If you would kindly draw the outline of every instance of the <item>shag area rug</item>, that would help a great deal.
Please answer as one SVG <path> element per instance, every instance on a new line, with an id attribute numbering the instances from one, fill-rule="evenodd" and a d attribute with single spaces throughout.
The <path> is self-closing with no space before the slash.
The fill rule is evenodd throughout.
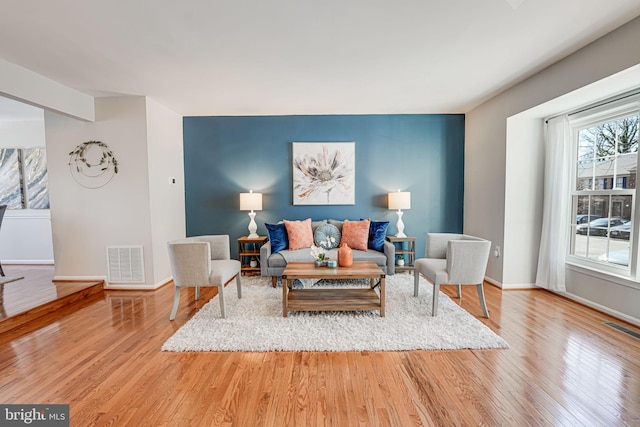
<path id="1" fill-rule="evenodd" d="M 288 317 L 282 317 L 282 287 L 273 288 L 269 278 L 242 277 L 242 299 L 238 299 L 235 282 L 225 288 L 226 319 L 220 318 L 220 309 L 217 295 L 204 306 L 162 346 L 162 351 L 235 351 L 252 352 L 275 351 L 382 351 L 476 349 L 508 348 L 507 342 L 497 335 L 477 319 L 454 303 L 449 297 L 440 293 L 439 308 L 437 317 L 431 317 L 431 300 L 433 286 L 421 277 L 419 297 L 413 297 L 413 275 L 397 274 L 386 278 L 386 317 L 380 317 L 378 311 L 342 312 L 290 312 Z M 336 283 L 306 281 L 305 286 L 336 286 Z"/>

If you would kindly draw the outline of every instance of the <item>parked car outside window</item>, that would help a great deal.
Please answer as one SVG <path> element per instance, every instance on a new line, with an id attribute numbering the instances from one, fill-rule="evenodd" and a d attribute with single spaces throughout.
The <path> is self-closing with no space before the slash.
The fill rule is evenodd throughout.
<path id="1" fill-rule="evenodd" d="M 600 236 L 607 236 L 608 228 L 617 226 L 625 224 L 629 221 L 622 218 L 616 218 L 602 218 L 596 219 L 588 223 L 581 224 L 576 227 L 577 234 L 585 235 Z"/>
<path id="2" fill-rule="evenodd" d="M 594 215 L 580 214 L 582 215 L 577 215 L 576 220 L 576 224 L 582 224 L 590 222 L 596 219 L 602 218 L 602 217 L 598 215 Z"/>
<path id="3" fill-rule="evenodd" d="M 609 232 L 609 237 L 619 239 L 630 240 L 631 225 L 631 221 L 628 222 L 611 228 Z"/>

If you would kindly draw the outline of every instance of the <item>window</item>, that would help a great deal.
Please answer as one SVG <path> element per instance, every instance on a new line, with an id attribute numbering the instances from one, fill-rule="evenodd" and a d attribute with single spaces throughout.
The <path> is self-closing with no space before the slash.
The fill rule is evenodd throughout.
<path id="1" fill-rule="evenodd" d="M 632 239 L 636 198 L 636 182 L 638 158 L 638 130 L 639 118 L 637 106 L 626 108 L 625 113 L 618 109 L 608 112 L 600 110 L 596 117 L 583 119 L 572 122 L 573 134 L 575 138 L 575 166 L 574 183 L 571 198 L 572 205 L 570 254 L 609 271 L 613 270 L 629 276 L 631 269 L 631 261 L 637 252 Z"/>
<path id="2" fill-rule="evenodd" d="M 44 148 L 0 148 L 0 205 L 7 205 L 8 209 L 49 209 L 48 182 L 46 163 L 46 154 Z"/>

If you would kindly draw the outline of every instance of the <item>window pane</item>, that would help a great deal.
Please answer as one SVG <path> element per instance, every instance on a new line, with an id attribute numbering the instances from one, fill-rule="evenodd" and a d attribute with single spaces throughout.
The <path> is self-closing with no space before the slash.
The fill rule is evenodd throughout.
<path id="1" fill-rule="evenodd" d="M 632 208 L 632 196 L 630 195 L 618 196 L 620 195 L 615 195 L 611 197 L 611 216 L 613 222 L 616 218 L 622 219 L 626 221 L 631 220 Z M 617 224 L 612 224 L 612 227 L 616 225 Z"/>
<path id="2" fill-rule="evenodd" d="M 590 215 L 596 215 L 600 218 L 605 218 L 609 216 L 609 196 L 598 195 L 590 196 Z"/>
<path id="3" fill-rule="evenodd" d="M 48 183 L 48 178 L 46 164 L 46 157 L 44 148 L 23 149 L 23 157 L 28 199 L 27 207 L 31 209 L 49 209 L 49 200 L 47 187 Z"/>
<path id="4" fill-rule="evenodd" d="M 7 205 L 8 209 L 22 209 L 22 194 L 20 182 L 20 170 L 18 158 L 18 149 L 0 149 L 0 205 Z"/>
<path id="5" fill-rule="evenodd" d="M 618 145 L 618 153 L 623 154 L 637 152 L 638 146 L 638 116 L 632 116 L 619 120 L 617 123 Z"/>
<path id="6" fill-rule="evenodd" d="M 578 160 L 577 165 L 576 190 L 587 190 L 592 189 L 592 184 L 594 160 L 594 153 L 595 141 L 594 128 L 580 130 L 578 134 L 578 151 L 577 156 Z"/>
<path id="7" fill-rule="evenodd" d="M 601 158 L 613 156 L 616 154 L 616 122 L 614 121 L 598 125 L 595 130 L 596 136 L 596 157 Z"/>

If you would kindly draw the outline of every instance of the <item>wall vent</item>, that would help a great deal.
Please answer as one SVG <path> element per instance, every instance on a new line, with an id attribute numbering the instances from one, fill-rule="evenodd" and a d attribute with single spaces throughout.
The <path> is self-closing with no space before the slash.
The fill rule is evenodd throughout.
<path id="1" fill-rule="evenodd" d="M 639 333 L 619 324 L 614 322 L 603 322 L 604 325 L 608 326 L 624 333 L 628 335 L 637 339 L 640 339 L 640 333 Z"/>
<path id="2" fill-rule="evenodd" d="M 145 283 L 144 275 L 143 250 L 143 246 L 109 246 L 107 249 L 108 275 L 108 281 L 111 283 Z"/>

